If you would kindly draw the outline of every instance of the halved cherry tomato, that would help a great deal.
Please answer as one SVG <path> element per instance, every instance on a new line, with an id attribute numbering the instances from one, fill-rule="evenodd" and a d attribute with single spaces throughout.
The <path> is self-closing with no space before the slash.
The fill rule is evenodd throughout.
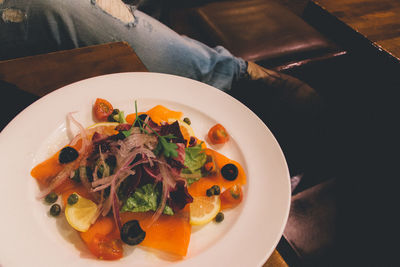
<path id="1" fill-rule="evenodd" d="M 220 124 L 216 124 L 210 129 L 208 133 L 208 137 L 211 143 L 214 144 L 222 144 L 228 141 L 229 139 L 229 135 L 225 128 Z"/>
<path id="2" fill-rule="evenodd" d="M 121 242 L 119 231 L 115 224 L 113 217 L 101 217 L 85 232 L 80 232 L 80 236 L 89 249 L 91 253 L 95 256 L 100 259 L 109 260 L 115 260 L 123 257 L 123 253 L 122 240 Z"/>
<path id="3" fill-rule="evenodd" d="M 100 121 L 107 121 L 108 116 L 112 114 L 113 110 L 113 106 L 107 100 L 99 98 L 97 98 L 93 107 L 93 111 L 96 119 Z"/>
<path id="4" fill-rule="evenodd" d="M 109 236 L 104 236 L 100 234 L 96 234 L 94 238 L 87 244 L 89 249 L 93 255 L 100 259 L 105 260 L 114 260 L 122 258 L 123 254 L 122 241 L 119 239 L 113 238 Z"/>
<path id="5" fill-rule="evenodd" d="M 243 192 L 241 186 L 236 184 L 222 192 L 220 196 L 221 204 L 221 208 L 222 210 L 232 208 L 237 206 L 242 201 L 243 197 Z"/>

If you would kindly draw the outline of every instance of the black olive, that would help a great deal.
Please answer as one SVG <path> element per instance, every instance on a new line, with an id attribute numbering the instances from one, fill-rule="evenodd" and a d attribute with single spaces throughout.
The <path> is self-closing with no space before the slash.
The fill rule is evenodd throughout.
<path id="1" fill-rule="evenodd" d="M 46 203 L 51 204 L 57 201 L 58 197 L 58 195 L 56 193 L 53 192 L 49 193 L 47 196 L 46 194 L 45 201 Z"/>
<path id="2" fill-rule="evenodd" d="M 71 162 L 78 158 L 79 154 L 77 150 L 72 147 L 68 146 L 66 146 L 60 151 L 59 158 L 59 162 L 63 164 Z"/>
<path id="3" fill-rule="evenodd" d="M 129 245 L 137 245 L 141 243 L 144 239 L 146 235 L 146 231 L 145 233 L 140 226 L 138 221 L 136 220 L 132 220 L 127 222 L 123 225 L 120 233 L 121 239 L 123 242 Z"/>
<path id="4" fill-rule="evenodd" d="M 58 204 L 53 204 L 50 209 L 50 215 L 56 217 L 54 216 L 58 216 L 60 214 L 61 210 L 61 206 Z"/>
<path id="5" fill-rule="evenodd" d="M 238 169 L 236 165 L 229 163 L 225 165 L 224 165 L 221 170 L 221 173 L 224 179 L 225 178 L 227 180 L 232 181 L 236 179 L 238 175 Z"/>

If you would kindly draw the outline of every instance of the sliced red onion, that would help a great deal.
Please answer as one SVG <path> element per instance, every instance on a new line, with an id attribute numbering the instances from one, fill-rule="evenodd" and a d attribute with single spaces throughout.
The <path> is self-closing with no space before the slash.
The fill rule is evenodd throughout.
<path id="1" fill-rule="evenodd" d="M 183 165 L 184 165 L 185 157 L 186 154 L 185 149 L 185 144 L 181 143 L 176 143 L 177 147 L 178 145 L 177 152 L 178 152 L 178 156 L 173 159 L 177 161 L 179 162 Z"/>
<path id="2" fill-rule="evenodd" d="M 112 198 L 110 196 L 112 195 L 109 195 L 109 197 L 105 199 L 103 207 L 104 207 L 102 213 L 103 216 L 106 216 L 108 214 L 112 207 Z"/>
<path id="3" fill-rule="evenodd" d="M 88 151 L 89 143 L 87 139 L 86 132 L 82 125 L 73 118 L 72 113 L 67 114 L 67 119 L 74 123 L 79 128 L 81 136 L 84 136 L 81 149 L 80 149 L 78 158 L 75 161 L 68 164 L 51 180 L 50 185 L 46 188 L 39 194 L 38 198 L 42 198 L 52 191 L 57 187 L 63 183 L 71 174 L 74 170 L 74 168 L 77 161 L 80 165 L 83 160 L 86 159 Z"/>
<path id="4" fill-rule="evenodd" d="M 146 172 L 148 174 L 157 181 L 161 181 L 162 180 L 162 176 L 158 173 L 157 174 L 152 171 L 148 166 L 144 165 L 143 164 L 143 168 Z"/>
<path id="5" fill-rule="evenodd" d="M 114 219 L 117 226 L 119 230 L 120 230 L 122 226 L 119 214 L 119 202 L 118 197 L 116 192 L 116 188 L 114 182 L 112 182 L 110 188 L 110 192 L 109 197 L 111 204 L 113 212 Z"/>
<path id="6" fill-rule="evenodd" d="M 119 230 L 121 230 L 122 226 L 122 225 L 119 212 L 120 207 L 118 197 L 115 191 L 115 189 L 110 190 L 113 191 L 112 196 L 110 192 L 110 197 L 114 198 L 113 199 L 112 206 L 114 218 L 116 224 Z M 113 187 L 114 186 L 110 187 L 113 188 Z"/>
<path id="7" fill-rule="evenodd" d="M 48 186 L 43 190 L 42 190 L 37 198 L 40 199 L 44 198 L 44 197 L 69 178 L 71 173 L 74 169 L 74 164 L 72 163 L 70 163 L 52 179 L 50 185 Z"/>
<path id="8" fill-rule="evenodd" d="M 89 139 L 88 134 L 84 127 L 72 116 L 72 113 L 68 113 L 67 118 L 77 126 L 82 137 L 82 146 L 79 152 L 79 154 L 86 154 L 88 146 L 89 146 Z"/>
<path id="9" fill-rule="evenodd" d="M 97 174 L 98 170 L 98 166 L 96 165 L 94 170 L 93 173 L 93 180 L 92 185 L 93 187 L 93 183 L 95 183 L 99 180 Z"/>
<path id="10" fill-rule="evenodd" d="M 156 211 L 153 215 L 150 222 L 146 225 L 146 228 L 149 228 L 158 220 L 165 208 L 168 196 L 169 196 L 169 188 L 167 184 L 165 183 L 163 183 L 162 193 L 162 197 L 161 198 L 160 203 Z"/>
<path id="11" fill-rule="evenodd" d="M 168 168 L 164 158 L 161 158 L 161 162 L 163 162 L 166 164 L 161 164 L 159 165 L 160 173 L 162 180 L 163 187 L 162 188 L 162 196 L 160 202 L 160 203 L 150 222 L 148 227 L 149 227 L 155 222 L 156 222 L 162 213 L 165 207 L 167 200 L 170 191 L 174 189 L 176 183 L 175 178 L 171 173 Z"/>

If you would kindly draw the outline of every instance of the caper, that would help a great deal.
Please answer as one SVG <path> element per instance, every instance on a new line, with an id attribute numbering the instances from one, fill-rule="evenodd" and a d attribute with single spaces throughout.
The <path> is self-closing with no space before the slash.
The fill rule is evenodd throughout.
<path id="1" fill-rule="evenodd" d="M 237 166 L 231 163 L 227 163 L 229 164 L 224 165 L 221 170 L 221 173 L 224 179 L 225 178 L 227 180 L 232 181 L 236 179 L 238 175 L 238 170 Z"/>
<path id="2" fill-rule="evenodd" d="M 213 185 L 212 187 L 214 191 L 214 195 L 220 195 L 220 187 L 217 185 Z"/>
<path id="3" fill-rule="evenodd" d="M 191 122 L 189 118 L 187 117 L 186 117 L 182 120 L 189 125 L 191 125 Z"/>
<path id="4" fill-rule="evenodd" d="M 209 197 L 213 196 L 213 190 L 210 188 L 206 190 L 206 195 Z"/>
<path id="5" fill-rule="evenodd" d="M 60 151 L 59 158 L 59 162 L 63 164 L 71 162 L 78 158 L 79 154 L 77 150 L 72 147 L 68 146 L 66 146 Z"/>
<path id="6" fill-rule="evenodd" d="M 221 212 L 220 212 L 216 215 L 215 219 L 216 223 L 217 221 L 218 223 L 223 221 L 224 219 L 224 214 Z"/>
<path id="7" fill-rule="evenodd" d="M 217 185 L 213 185 L 211 188 L 207 189 L 206 194 L 206 195 L 210 197 L 214 195 L 220 195 L 220 187 Z"/>
<path id="8" fill-rule="evenodd" d="M 68 197 L 67 202 L 69 205 L 73 205 L 78 202 L 79 198 L 77 194 L 74 193 L 72 194 Z"/>
<path id="9" fill-rule="evenodd" d="M 122 227 L 120 234 L 121 238 L 122 241 L 129 245 L 137 245 L 141 243 L 144 239 L 146 235 L 146 232 L 142 230 L 137 220 L 133 220 L 126 222 Z"/>
<path id="10" fill-rule="evenodd" d="M 50 215 L 55 217 L 59 215 L 61 211 L 61 206 L 58 204 L 53 204 L 50 209 Z"/>
<path id="11" fill-rule="evenodd" d="M 46 203 L 51 204 L 57 201 L 58 197 L 58 195 L 56 193 L 53 192 L 49 193 L 47 196 L 46 194 L 45 201 Z"/>

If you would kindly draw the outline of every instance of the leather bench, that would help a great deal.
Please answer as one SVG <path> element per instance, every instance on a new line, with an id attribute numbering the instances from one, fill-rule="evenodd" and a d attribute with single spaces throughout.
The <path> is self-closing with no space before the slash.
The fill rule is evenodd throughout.
<path id="1" fill-rule="evenodd" d="M 286 240 L 294 251 L 297 257 L 298 265 L 305 266 L 327 266 L 327 262 L 333 258 L 335 247 L 337 240 L 335 240 L 338 229 L 336 224 L 337 220 L 338 207 L 337 200 L 340 189 L 336 178 L 333 178 L 311 187 L 292 196 L 291 205 L 289 216 L 283 235 Z"/>
<path id="2" fill-rule="evenodd" d="M 189 15 L 190 19 L 188 22 L 182 22 L 182 17 L 172 17 L 169 22 L 170 26 L 179 32 L 195 38 L 210 46 L 222 45 L 232 52 L 236 56 L 256 62 L 261 65 L 278 70 L 283 70 L 304 65 L 313 62 L 317 62 L 345 54 L 345 51 L 319 33 L 301 18 L 284 6 L 272 0 L 231 0 L 229 1 L 220 1 L 208 3 L 192 8 Z M 186 24 L 186 30 L 182 30 L 182 23 L 191 23 L 191 30 Z"/>

